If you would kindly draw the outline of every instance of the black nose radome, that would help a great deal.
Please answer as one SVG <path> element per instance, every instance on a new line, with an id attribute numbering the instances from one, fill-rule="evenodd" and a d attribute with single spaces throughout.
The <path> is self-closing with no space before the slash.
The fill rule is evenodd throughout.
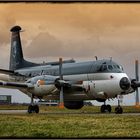
<path id="1" fill-rule="evenodd" d="M 120 87 L 124 90 L 128 90 L 130 87 L 130 82 L 128 78 L 127 77 L 123 77 L 120 81 Z"/>
<path id="2" fill-rule="evenodd" d="M 12 27 L 10 31 L 13 32 L 18 32 L 22 29 L 21 28 L 20 26 L 16 26 Z"/>

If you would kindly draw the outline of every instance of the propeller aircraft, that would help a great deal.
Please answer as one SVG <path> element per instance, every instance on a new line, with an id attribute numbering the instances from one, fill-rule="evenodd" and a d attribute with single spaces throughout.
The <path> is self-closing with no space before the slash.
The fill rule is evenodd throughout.
<path id="1" fill-rule="evenodd" d="M 64 108 L 65 107 L 69 109 L 79 109 L 83 107 L 85 100 L 96 100 L 104 103 L 100 109 L 102 113 L 107 112 L 111 112 L 111 105 L 106 105 L 106 100 L 109 99 L 117 98 L 118 95 L 124 95 L 132 93 L 136 90 L 136 105 L 139 106 L 138 87 L 140 87 L 140 84 L 138 76 L 138 61 L 136 61 L 136 79 L 130 79 L 124 71 L 121 65 L 118 64 L 111 59 L 98 60 L 96 56 L 96 61 L 78 62 L 71 60 L 67 60 L 63 61 L 61 57 L 57 62 L 49 62 L 45 64 L 39 64 L 27 61 L 23 58 L 23 54 L 22 49 L 20 37 L 21 27 L 19 26 L 14 26 L 11 30 L 12 34 L 11 45 L 11 49 L 9 70 L 0 69 L 0 73 L 6 75 L 5 77 L 0 76 L 1 81 L 0 82 L 0 87 L 18 89 L 31 97 L 31 103 L 28 108 L 28 112 L 30 113 L 34 112 L 39 113 L 39 105 L 35 104 L 33 99 L 35 98 L 51 100 L 59 100 L 59 108 Z M 116 113 L 121 113 L 124 111 L 118 102 L 118 106 L 114 109 Z"/>

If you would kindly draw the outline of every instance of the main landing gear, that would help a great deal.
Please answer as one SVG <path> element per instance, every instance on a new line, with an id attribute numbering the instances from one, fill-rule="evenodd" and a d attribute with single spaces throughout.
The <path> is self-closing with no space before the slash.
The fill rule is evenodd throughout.
<path id="1" fill-rule="evenodd" d="M 31 103 L 28 107 L 28 113 L 39 113 L 39 106 L 35 104 L 34 104 L 33 100 L 34 96 L 32 94 L 31 99 Z"/>
<path id="2" fill-rule="evenodd" d="M 106 105 L 104 102 L 104 105 L 101 106 L 101 113 L 108 113 L 106 112 L 110 113 L 111 111 L 112 110 L 110 105 Z"/>

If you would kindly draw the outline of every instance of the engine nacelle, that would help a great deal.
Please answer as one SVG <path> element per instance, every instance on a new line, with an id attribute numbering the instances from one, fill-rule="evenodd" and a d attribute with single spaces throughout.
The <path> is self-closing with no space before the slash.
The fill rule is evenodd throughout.
<path id="1" fill-rule="evenodd" d="M 30 90 L 33 94 L 34 92 L 34 95 L 40 96 L 47 95 L 52 94 L 50 93 L 56 89 L 56 88 L 54 84 L 55 83 L 48 82 L 50 81 L 42 80 L 37 80 L 36 84 L 34 84 L 34 88 Z"/>
<path id="2" fill-rule="evenodd" d="M 118 95 L 122 94 L 126 94 L 130 93 L 131 88 L 130 83 L 131 83 L 128 77 L 125 73 L 113 73 L 115 74 L 110 74 L 110 79 L 104 80 L 88 81 L 84 81 L 83 86 L 85 88 L 86 92 L 87 95 L 95 99 L 100 100 L 104 100 L 108 98 L 114 98 Z"/>

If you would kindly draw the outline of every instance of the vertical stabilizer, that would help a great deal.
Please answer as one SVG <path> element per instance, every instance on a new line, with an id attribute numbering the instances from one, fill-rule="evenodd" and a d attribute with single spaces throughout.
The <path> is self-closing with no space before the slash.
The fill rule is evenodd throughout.
<path id="1" fill-rule="evenodd" d="M 39 64 L 34 63 L 24 60 L 23 55 L 21 42 L 20 35 L 21 27 L 19 26 L 15 26 L 13 27 L 12 27 L 10 31 L 12 32 L 11 41 L 11 48 L 10 57 L 10 61 L 9 70 L 13 70 L 11 71 L 18 69 L 26 67 L 31 67 L 39 65 Z"/>
<path id="2" fill-rule="evenodd" d="M 10 31 L 12 32 L 11 41 L 11 49 L 10 58 L 10 62 L 9 69 L 12 70 L 18 69 L 22 67 L 22 64 L 24 60 L 23 59 L 23 55 L 21 43 L 20 37 L 20 33 L 21 27 L 19 26 L 15 26 L 13 27 L 12 27 Z"/>
<path id="3" fill-rule="evenodd" d="M 12 32 L 11 39 L 11 46 L 10 59 L 9 70 L 13 70 L 12 71 L 22 68 L 32 67 L 36 66 L 45 65 L 43 64 L 39 64 L 27 61 L 24 59 L 23 54 L 21 42 L 20 35 L 21 30 L 22 30 L 20 26 L 16 26 L 12 27 L 10 31 Z M 56 62 L 51 62 L 45 64 L 47 65 L 59 65 L 59 63 L 57 60 Z M 66 60 L 68 61 L 63 61 L 63 63 L 73 63 L 76 61 L 72 60 Z"/>

